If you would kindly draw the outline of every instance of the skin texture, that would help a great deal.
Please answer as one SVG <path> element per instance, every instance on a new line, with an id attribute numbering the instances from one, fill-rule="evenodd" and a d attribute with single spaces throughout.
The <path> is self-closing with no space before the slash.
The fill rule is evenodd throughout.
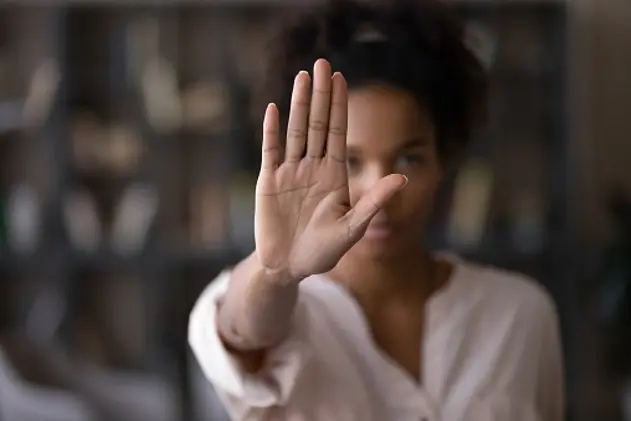
<path id="1" fill-rule="evenodd" d="M 349 92 L 342 74 L 331 74 L 330 65 L 323 59 L 315 63 L 313 76 L 301 71 L 295 80 L 285 151 L 281 146 L 278 110 L 272 103 L 267 109 L 264 124 L 263 158 L 257 186 L 255 221 L 256 251 L 234 268 L 228 292 L 219 311 L 219 331 L 225 342 L 252 372 L 261 367 L 265 350 L 279 343 L 288 334 L 301 280 L 313 274 L 328 273 L 332 279 L 345 285 L 362 307 L 371 326 L 376 344 L 417 378 L 420 374 L 419 358 L 425 300 L 448 276 L 449 268 L 432 260 L 422 249 L 421 238 L 423 227 L 442 177 L 433 125 L 426 110 L 405 93 L 377 85 L 369 85 Z"/>

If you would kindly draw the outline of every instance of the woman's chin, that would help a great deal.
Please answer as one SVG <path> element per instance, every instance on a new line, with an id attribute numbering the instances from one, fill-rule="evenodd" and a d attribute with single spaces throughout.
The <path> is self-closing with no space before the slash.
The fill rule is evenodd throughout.
<path id="1" fill-rule="evenodd" d="M 399 256 L 404 249 L 404 245 L 402 241 L 399 241 L 395 238 L 380 238 L 376 236 L 374 237 L 364 237 L 351 249 L 352 253 L 363 258 L 378 259 L 384 259 Z"/>

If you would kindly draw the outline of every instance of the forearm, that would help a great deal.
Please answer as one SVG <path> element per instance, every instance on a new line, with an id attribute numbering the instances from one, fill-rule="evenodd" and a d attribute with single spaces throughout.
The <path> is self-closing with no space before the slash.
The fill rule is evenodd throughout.
<path id="1" fill-rule="evenodd" d="M 298 295 L 298 282 L 282 279 L 283 275 L 267 273 L 259 263 L 254 253 L 235 267 L 231 275 L 230 286 L 219 310 L 218 319 L 218 326 L 219 332 L 226 344 L 238 351 L 247 351 L 267 349 L 280 343 L 287 335 L 290 329 Z"/>

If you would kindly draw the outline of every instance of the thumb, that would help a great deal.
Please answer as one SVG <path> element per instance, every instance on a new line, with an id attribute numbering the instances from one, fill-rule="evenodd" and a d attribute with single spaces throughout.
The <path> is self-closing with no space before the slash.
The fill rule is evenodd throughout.
<path id="1" fill-rule="evenodd" d="M 404 175 L 398 174 L 391 174 L 381 179 L 366 193 L 361 198 L 354 207 L 350 209 L 344 217 L 348 226 L 349 237 L 355 241 L 359 240 L 365 231 L 372 218 L 376 215 L 395 194 L 407 185 L 408 179 Z"/>

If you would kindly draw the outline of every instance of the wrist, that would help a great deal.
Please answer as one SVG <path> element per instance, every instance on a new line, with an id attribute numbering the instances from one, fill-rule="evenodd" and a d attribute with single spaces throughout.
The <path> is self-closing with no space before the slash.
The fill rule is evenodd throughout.
<path id="1" fill-rule="evenodd" d="M 260 271 L 262 277 L 266 283 L 280 287 L 285 287 L 296 286 L 305 278 L 291 273 L 288 269 L 275 269 L 267 268 L 261 265 Z"/>
<path id="2" fill-rule="evenodd" d="M 254 263 L 256 267 L 255 272 L 259 275 L 262 280 L 268 284 L 279 286 L 290 286 L 299 284 L 305 277 L 292 272 L 289 268 L 284 266 L 276 268 L 267 266 L 262 263 L 255 252 L 253 256 Z"/>

